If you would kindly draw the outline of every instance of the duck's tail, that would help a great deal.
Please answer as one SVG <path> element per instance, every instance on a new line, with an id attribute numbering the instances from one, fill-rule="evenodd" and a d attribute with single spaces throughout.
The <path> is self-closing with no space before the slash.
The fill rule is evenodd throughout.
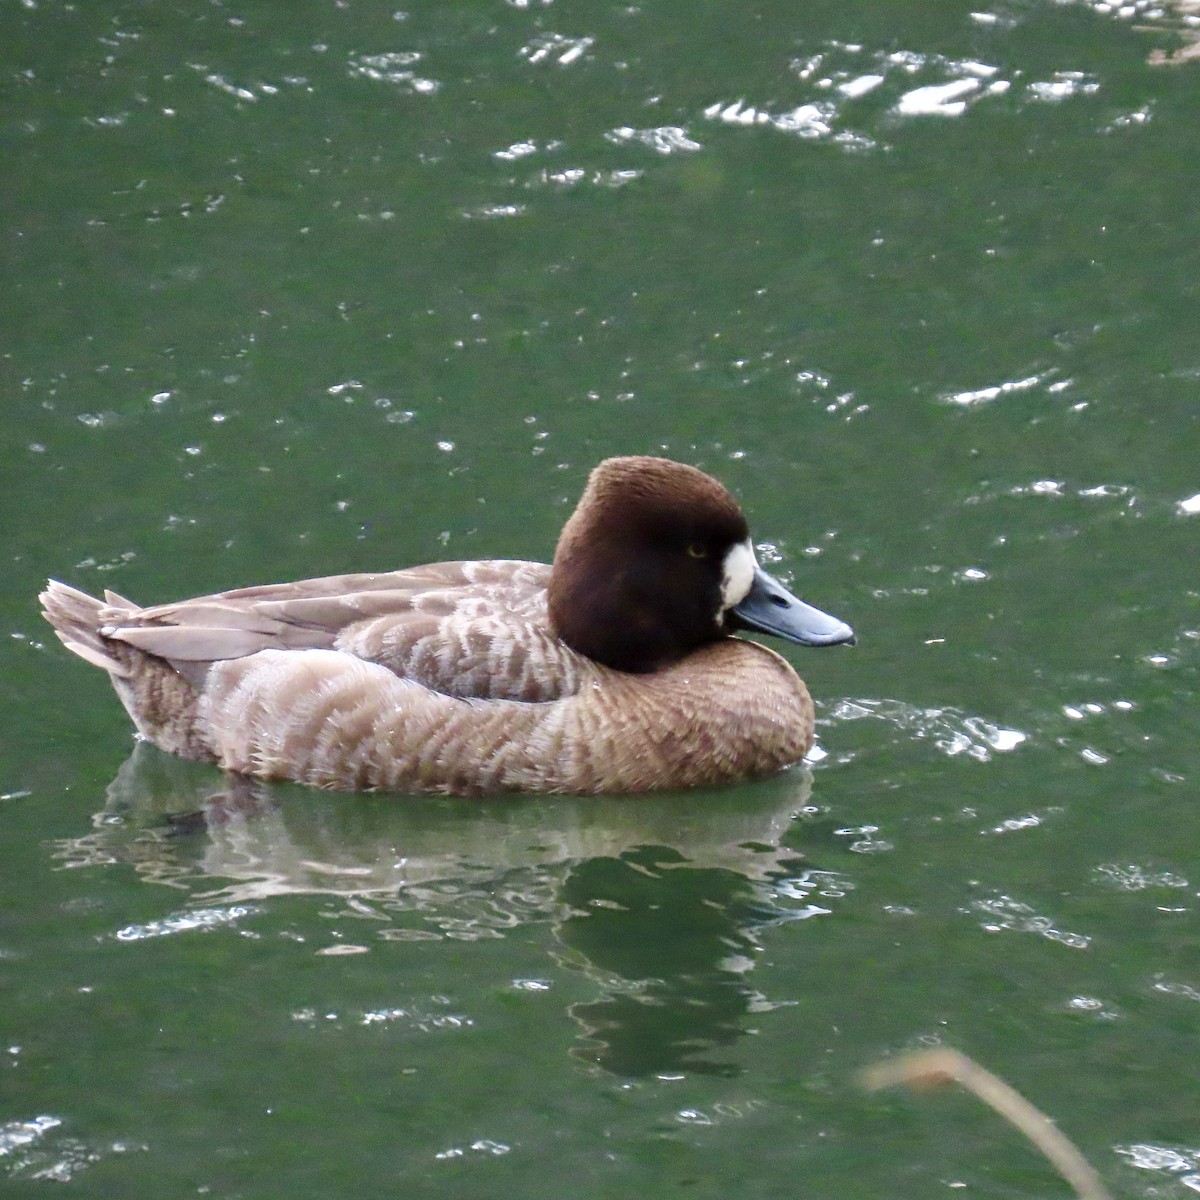
<path id="1" fill-rule="evenodd" d="M 125 642 L 117 635 L 123 626 L 136 623 L 141 607 L 107 589 L 103 601 L 53 579 L 40 596 L 43 614 L 65 646 L 79 657 L 107 672 L 117 694 L 142 735 L 164 749 L 192 758 L 211 758 L 206 742 L 195 725 L 199 691 L 170 661 Z"/>
<path id="2" fill-rule="evenodd" d="M 106 590 L 104 602 L 58 581 L 52 579 L 39 597 L 43 616 L 50 623 L 61 642 L 75 654 L 117 678 L 127 678 L 131 673 L 130 666 L 113 655 L 110 644 L 101 633 L 102 626 L 113 623 L 114 609 L 135 613 L 139 607 L 115 593 Z"/>

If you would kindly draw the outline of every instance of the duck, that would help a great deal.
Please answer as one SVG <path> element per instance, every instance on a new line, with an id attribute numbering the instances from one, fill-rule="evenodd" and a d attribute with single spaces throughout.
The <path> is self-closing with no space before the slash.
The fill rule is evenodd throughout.
<path id="1" fill-rule="evenodd" d="M 66 648 L 106 673 L 141 737 L 169 753 L 210 762 L 239 775 L 345 791 L 464 795 L 512 792 L 594 794 L 711 787 L 776 773 L 802 760 L 813 742 L 814 708 L 807 686 L 781 654 L 737 634 L 751 631 L 809 647 L 855 643 L 850 625 L 800 600 L 758 564 L 745 514 L 725 486 L 696 466 L 641 455 L 609 458 L 592 469 L 580 500 L 562 530 L 551 564 L 505 559 L 442 562 L 375 574 L 350 574 L 232 590 L 144 608 L 107 589 L 102 600 L 54 579 L 40 596 L 43 613 Z"/>

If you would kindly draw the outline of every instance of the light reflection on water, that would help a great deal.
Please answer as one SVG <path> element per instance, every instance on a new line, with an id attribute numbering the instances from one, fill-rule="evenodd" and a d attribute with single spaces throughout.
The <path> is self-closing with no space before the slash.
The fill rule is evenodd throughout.
<path id="1" fill-rule="evenodd" d="M 27 1120 L 12 1120 L 0 1124 L 0 1176 L 16 1181 L 67 1183 L 108 1156 L 147 1149 L 146 1145 L 117 1141 L 106 1145 L 86 1141 L 65 1131 L 63 1118 L 43 1113 Z"/>
<path id="2" fill-rule="evenodd" d="M 1125 1160 L 1130 1167 L 1162 1176 L 1165 1183 L 1176 1181 L 1191 1192 L 1200 1192 L 1200 1150 L 1181 1146 L 1166 1146 L 1150 1143 L 1114 1146 L 1115 1152 Z M 1151 1196 L 1156 1192 L 1148 1192 Z"/>
<path id="3" fill-rule="evenodd" d="M 1009 931 L 1033 933 L 1074 949 L 1087 949 L 1093 940 L 1087 935 L 1062 929 L 1053 918 L 1039 914 L 1029 905 L 1006 895 L 998 895 L 973 902 L 972 909 L 982 915 L 981 928 L 990 933 Z"/>
<path id="4" fill-rule="evenodd" d="M 891 728 L 905 741 L 929 739 L 940 752 L 952 757 L 963 755 L 980 762 L 987 762 L 997 753 L 1006 753 L 1016 749 L 1030 737 L 1022 731 L 997 725 L 980 717 L 952 708 L 922 708 L 898 700 L 858 698 L 841 700 L 832 705 L 824 721 L 834 725 L 868 719 L 878 721 Z"/>

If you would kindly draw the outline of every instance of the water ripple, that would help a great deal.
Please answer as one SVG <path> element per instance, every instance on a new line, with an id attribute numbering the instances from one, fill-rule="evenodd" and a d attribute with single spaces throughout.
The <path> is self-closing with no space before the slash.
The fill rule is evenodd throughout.
<path id="1" fill-rule="evenodd" d="M 872 49 L 856 43 L 828 41 L 806 55 L 795 58 L 788 64 L 803 93 L 792 105 L 775 108 L 744 97 L 717 99 L 703 109 L 704 118 L 735 126 L 764 126 L 812 140 L 828 141 L 847 150 L 888 148 L 851 122 L 859 117 L 905 121 L 961 117 L 980 102 L 1014 94 L 1018 103 L 1036 104 L 1055 103 L 1096 92 L 1101 87 L 1096 77 L 1072 70 L 1054 71 L 1047 79 L 1024 82 L 1000 77 L 1000 67 L 973 59 L 958 59 L 904 49 Z"/>
<path id="2" fill-rule="evenodd" d="M 524 187 L 552 186 L 560 190 L 587 184 L 612 190 L 622 187 L 642 177 L 645 170 L 632 168 L 616 169 L 594 169 L 580 165 L 543 166 L 537 169 L 522 182 Z M 519 140 L 493 152 L 493 157 L 503 162 L 515 163 L 541 156 L 557 155 L 565 150 L 565 143 L 560 139 L 550 139 L 540 143 L 534 138 Z M 638 131 L 623 127 L 606 135 L 610 142 L 640 141 L 657 149 L 656 139 L 651 135 L 656 131 Z M 509 184 L 518 184 L 518 179 L 509 179 Z M 686 148 L 681 144 L 678 149 Z"/>
<path id="3" fill-rule="evenodd" d="M 973 901 L 968 911 L 984 914 L 981 926 L 987 932 L 1011 931 L 1033 933 L 1072 948 L 1085 949 L 1090 945 L 1090 936 L 1059 929 L 1052 918 L 1037 914 L 1032 907 L 1005 894 L 999 894 L 993 897 Z"/>
<path id="4" fill-rule="evenodd" d="M 62 1123 L 61 1119 L 50 1115 L 39 1115 L 27 1121 L 16 1120 L 0 1125 L 0 1158 L 9 1155 L 20 1148 L 34 1143 L 50 1130 L 59 1127 Z"/>
<path id="5" fill-rule="evenodd" d="M 1043 478 L 1020 484 L 1008 484 L 1001 481 L 985 481 L 980 490 L 963 497 L 962 504 L 972 506 L 1008 497 L 1044 497 L 1057 500 L 1070 496 L 1092 501 L 1121 501 L 1120 508 L 1139 513 L 1144 500 L 1130 485 L 1114 483 L 1089 484 L 1058 479 Z"/>
<path id="6" fill-rule="evenodd" d="M 986 834 L 1002 834 L 1042 827 L 1051 816 L 1056 816 L 1062 813 L 1063 809 L 1058 806 L 1051 806 L 1039 812 L 1029 812 L 1017 817 L 1006 818 L 990 828 L 980 831 Z"/>
<path id="7" fill-rule="evenodd" d="M 844 897 L 856 887 L 854 881 L 844 872 L 820 869 L 807 869 L 798 875 L 777 880 L 763 891 L 763 903 L 758 906 L 757 912 L 767 917 L 763 925 L 778 925 L 833 913 L 831 902 Z"/>
<path id="8" fill-rule="evenodd" d="M 844 130 L 835 132 L 834 127 L 837 111 L 836 105 L 832 102 L 803 104 L 782 112 L 773 112 L 748 105 L 743 98 L 730 103 L 719 101 L 707 107 L 702 114 L 707 118 L 731 125 L 766 125 L 781 131 L 812 140 L 827 138 L 846 146 L 863 149 L 873 147 L 876 143 L 867 136 Z"/>
<path id="9" fill-rule="evenodd" d="M 131 942 L 201 930 L 208 930 L 234 924 L 242 918 L 258 911 L 255 907 L 241 905 L 221 908 L 196 909 L 172 914 L 160 919 L 143 924 L 126 926 L 113 935 L 118 941 Z"/>
<path id="10" fill-rule="evenodd" d="M 1075 95 L 1091 94 L 1099 90 L 1099 82 L 1082 72 L 1074 71 L 1060 71 L 1054 73 L 1050 80 L 1033 82 L 1028 85 L 1030 99 L 1041 102 L 1058 102 Z"/>
<path id="11" fill-rule="evenodd" d="M 200 76 L 206 84 L 236 100 L 250 103 L 280 95 L 286 87 L 310 93 L 314 90 L 308 78 L 303 76 L 285 76 L 277 84 L 261 80 L 253 82 L 236 82 L 221 72 L 213 70 L 205 63 L 192 62 L 187 65 Z M 169 113 L 174 110 L 163 110 Z"/>
<path id="12" fill-rule="evenodd" d="M 972 97 L 981 87 L 980 79 L 967 77 L 939 85 L 923 86 L 904 93 L 897 102 L 896 111 L 903 116 L 921 116 L 925 115 L 958 116 L 966 111 L 968 103 L 967 97 Z"/>
<path id="13" fill-rule="evenodd" d="M 133 1150 L 147 1150 L 147 1145 L 117 1141 L 103 1147 L 89 1144 L 77 1138 L 46 1137 L 63 1125 L 62 1119 L 51 1115 L 39 1115 L 27 1120 L 14 1120 L 0 1125 L 0 1161 L 0 1171 L 11 1179 L 59 1182 L 70 1182 L 78 1173 L 100 1161 L 109 1154 L 121 1154 Z"/>
<path id="14" fill-rule="evenodd" d="M 466 219 L 481 219 L 488 220 L 492 219 L 516 217 L 524 215 L 526 211 L 525 205 L 507 204 L 490 204 L 463 211 L 462 216 Z"/>
<path id="15" fill-rule="evenodd" d="M 509 1153 L 512 1148 L 507 1144 L 492 1139 L 482 1138 L 472 1142 L 466 1147 L 454 1146 L 435 1154 L 435 1158 L 439 1160 L 447 1160 L 465 1157 L 468 1152 L 472 1152 L 497 1156 Z"/>
<path id="16" fill-rule="evenodd" d="M 1114 1146 L 1115 1153 L 1125 1158 L 1131 1167 L 1168 1174 L 1183 1175 L 1200 1169 L 1200 1150 L 1139 1143 L 1126 1146 Z M 1200 1176 L 1186 1177 L 1180 1181 L 1195 1190 L 1200 1190 Z"/>
<path id="17" fill-rule="evenodd" d="M 292 1021 L 311 1028 L 330 1026 L 358 1025 L 365 1026 L 399 1026 L 421 1033 L 451 1032 L 472 1027 L 475 1023 L 472 1018 L 464 1014 L 437 1011 L 421 1005 L 409 1007 L 390 1007 L 346 1013 L 335 1011 L 320 1011 L 315 1008 L 307 1007 L 296 1010 L 290 1014 Z M 434 996 L 434 1003 L 450 1003 L 443 998 Z"/>
<path id="18" fill-rule="evenodd" d="M 662 155 L 669 155 L 682 152 L 693 152 L 703 149 L 702 144 L 693 140 L 689 135 L 686 128 L 675 126 L 640 129 L 629 127 L 622 127 L 611 130 L 604 137 L 615 144 L 640 143 Z"/>
<path id="19" fill-rule="evenodd" d="M 1008 494 L 1013 496 L 1026 495 L 1036 495 L 1059 496 L 1063 495 L 1063 483 L 1057 480 L 1047 479 L 1040 479 L 1026 485 L 1018 485 L 1009 489 Z"/>
<path id="20" fill-rule="evenodd" d="M 990 402 L 1008 395 L 1029 391 L 1043 383 L 1050 373 L 1047 372 L 980 388 L 952 393 L 942 397 L 944 402 L 964 407 L 973 407 Z"/>
<path id="21" fill-rule="evenodd" d="M 977 761 L 987 762 L 996 754 L 1011 751 L 1027 740 L 1029 735 L 1021 731 L 997 725 L 954 708 L 922 708 L 891 699 L 843 699 L 835 704 L 827 719 L 833 723 L 869 719 L 882 721 L 917 739 L 931 739 L 937 748 L 952 757 L 964 754 Z"/>
<path id="22" fill-rule="evenodd" d="M 1181 889 L 1189 887 L 1189 881 L 1182 876 L 1167 870 L 1154 870 L 1134 864 L 1121 865 L 1113 863 L 1104 863 L 1095 868 L 1094 875 L 1097 881 L 1122 891 L 1129 892 L 1141 891 L 1146 889 L 1163 888 Z"/>
<path id="23" fill-rule="evenodd" d="M 519 55 L 531 64 L 551 64 L 565 67 L 579 61 L 596 40 L 590 36 L 570 37 L 556 33 L 544 33 L 537 37 L 519 51 Z"/>
<path id="24" fill-rule="evenodd" d="M 408 94 L 432 95 L 440 89 L 440 81 L 417 75 L 412 68 L 423 56 L 417 51 L 397 51 L 371 55 L 362 55 L 350 58 L 347 70 L 349 76 L 388 84 Z"/>
<path id="25" fill-rule="evenodd" d="M 675 1115 L 675 1120 L 684 1125 L 706 1127 L 714 1127 L 732 1120 L 742 1120 L 768 1105 L 766 1101 L 751 1097 L 735 1102 L 725 1101 L 717 1102 L 708 1109 L 686 1108 L 678 1110 Z"/>
<path id="26" fill-rule="evenodd" d="M 1192 985 L 1179 981 L 1168 981 L 1159 976 L 1153 985 L 1153 990 L 1166 995 L 1177 996 L 1190 1000 L 1200 1002 L 1200 990 Z"/>

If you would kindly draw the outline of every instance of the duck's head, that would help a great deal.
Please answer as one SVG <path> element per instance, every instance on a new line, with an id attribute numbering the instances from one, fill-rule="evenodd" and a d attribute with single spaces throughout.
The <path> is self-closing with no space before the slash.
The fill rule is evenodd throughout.
<path id="1" fill-rule="evenodd" d="M 607 459 L 592 471 L 585 491 L 559 538 L 549 588 L 549 613 L 557 635 L 575 649 L 606 666 L 642 673 L 667 666 L 703 645 L 744 629 L 772 634 L 803 645 L 854 643 L 850 626 L 800 601 L 758 566 L 742 509 L 722 484 L 696 468 L 660 458 L 636 456 Z"/>

